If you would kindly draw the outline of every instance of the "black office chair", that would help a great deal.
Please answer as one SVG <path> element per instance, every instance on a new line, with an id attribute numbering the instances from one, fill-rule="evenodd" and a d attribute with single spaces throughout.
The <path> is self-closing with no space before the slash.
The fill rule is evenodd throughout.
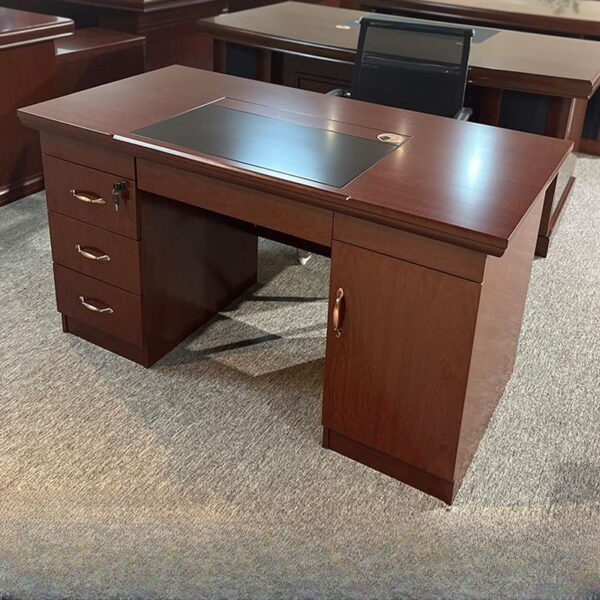
<path id="1" fill-rule="evenodd" d="M 380 16 L 376 17 L 363 17 L 360 22 L 360 35 L 350 92 L 338 89 L 330 91 L 329 95 L 350 97 L 355 99 L 468 121 L 473 109 L 463 107 L 471 40 L 473 35 L 472 29 L 455 26 L 415 23 Z"/>
<path id="2" fill-rule="evenodd" d="M 406 22 L 392 17 L 362 17 L 356 60 L 353 71 L 352 86 L 350 92 L 339 89 L 331 90 L 327 95 L 350 97 L 359 100 L 443 116 L 465 121 L 472 115 L 472 109 L 463 107 L 471 40 L 474 33 L 472 29 L 455 26 Z M 312 256 L 297 249 L 298 260 L 304 266 Z"/>

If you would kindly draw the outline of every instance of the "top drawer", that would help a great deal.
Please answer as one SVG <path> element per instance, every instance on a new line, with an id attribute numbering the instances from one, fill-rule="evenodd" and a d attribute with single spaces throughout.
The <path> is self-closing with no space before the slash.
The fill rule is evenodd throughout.
<path id="1" fill-rule="evenodd" d="M 134 239 L 139 239 L 139 233 L 135 182 L 127 179 L 78 165 L 48 156 L 43 156 L 44 172 L 48 208 L 54 211 Z M 112 199 L 113 185 L 125 182 L 126 187 L 120 194 L 118 212 Z"/>

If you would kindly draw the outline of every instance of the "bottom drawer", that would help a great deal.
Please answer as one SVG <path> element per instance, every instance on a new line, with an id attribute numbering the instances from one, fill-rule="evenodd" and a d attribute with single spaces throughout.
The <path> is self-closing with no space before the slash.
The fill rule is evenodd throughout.
<path id="1" fill-rule="evenodd" d="M 54 269 L 56 295 L 58 310 L 66 315 L 122 340 L 138 346 L 143 346 L 142 315 L 141 297 L 66 268 L 55 264 Z"/>

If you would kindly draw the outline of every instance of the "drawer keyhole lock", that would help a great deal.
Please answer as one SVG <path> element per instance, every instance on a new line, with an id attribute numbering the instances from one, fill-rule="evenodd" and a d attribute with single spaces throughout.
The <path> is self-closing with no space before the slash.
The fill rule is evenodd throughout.
<path id="1" fill-rule="evenodd" d="M 118 212 L 121 199 L 121 195 L 123 191 L 125 191 L 127 187 L 127 183 L 125 181 L 121 181 L 113 184 L 112 191 L 112 200 L 114 204 L 116 213 Z"/>

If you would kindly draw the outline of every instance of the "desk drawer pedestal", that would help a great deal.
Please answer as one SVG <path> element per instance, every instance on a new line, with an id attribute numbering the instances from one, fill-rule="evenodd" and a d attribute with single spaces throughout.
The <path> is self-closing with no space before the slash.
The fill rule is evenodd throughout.
<path id="1" fill-rule="evenodd" d="M 145 366 L 150 366 L 256 282 L 257 235 L 237 229 L 223 219 L 199 209 L 136 190 L 135 179 L 123 178 L 122 173 L 134 174 L 120 158 L 102 165 L 108 167 L 114 165 L 120 174 L 106 172 L 92 168 L 98 157 L 98 150 L 80 146 L 76 154 L 69 153 L 70 146 L 52 138 L 44 149 L 60 156 L 45 155 L 50 234 L 53 253 L 57 308 L 62 313 L 64 330 Z M 126 182 L 117 211 L 111 197 L 114 182 Z"/>

